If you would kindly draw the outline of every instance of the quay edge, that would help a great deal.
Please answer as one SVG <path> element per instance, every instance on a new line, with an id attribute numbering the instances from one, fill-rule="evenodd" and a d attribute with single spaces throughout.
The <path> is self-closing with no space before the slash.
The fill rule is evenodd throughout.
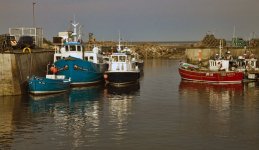
<path id="1" fill-rule="evenodd" d="M 46 74 L 46 67 L 49 62 L 53 62 L 54 51 L 52 50 L 46 50 L 42 49 L 38 50 L 37 49 L 33 49 L 32 53 L 24 53 L 20 52 L 8 53 L 0 53 L 0 96 L 13 95 L 21 95 L 26 93 L 27 91 L 27 80 L 30 76 L 34 75 L 43 76 Z"/>

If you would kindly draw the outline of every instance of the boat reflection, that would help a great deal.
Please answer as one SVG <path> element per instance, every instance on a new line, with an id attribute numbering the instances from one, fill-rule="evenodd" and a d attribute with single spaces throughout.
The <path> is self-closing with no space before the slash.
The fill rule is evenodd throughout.
<path id="1" fill-rule="evenodd" d="M 131 116 L 135 98 L 139 95 L 140 84 L 138 83 L 135 84 L 129 85 L 125 87 L 121 87 L 107 86 L 104 91 L 105 95 L 104 95 L 107 101 L 106 101 L 108 105 L 107 110 L 108 108 L 108 116 L 110 116 L 110 119 L 108 120 L 110 125 L 113 126 L 114 131 L 112 135 L 112 140 L 113 138 L 116 142 L 120 143 L 120 141 L 124 139 L 125 135 L 128 133 L 128 129 L 127 124 L 128 126 L 129 117 Z"/>
<path id="2" fill-rule="evenodd" d="M 17 128 L 17 125 L 14 123 L 18 122 L 23 119 L 24 112 L 22 112 L 19 110 L 23 107 L 22 96 L 0 96 L 0 149 L 12 149 L 11 146 L 13 142 L 14 137 L 13 136 L 13 131 L 14 133 Z"/>
<path id="3" fill-rule="evenodd" d="M 198 103 L 202 103 L 204 105 L 208 105 L 208 107 L 212 110 L 220 111 L 225 110 L 229 110 L 231 106 L 231 104 L 236 97 L 243 96 L 243 85 L 242 83 L 238 84 L 214 84 L 197 82 L 184 81 L 184 80 L 180 82 L 179 87 L 179 91 L 182 99 L 187 100 L 189 100 L 193 102 L 198 101 Z"/>
<path id="4" fill-rule="evenodd" d="M 103 86 L 93 86 L 89 87 L 76 87 L 71 89 L 69 96 L 69 102 L 71 103 L 83 101 L 96 101 L 100 100 L 101 96 L 102 96 L 103 90 L 104 89 Z"/>
<path id="5" fill-rule="evenodd" d="M 53 112 L 55 108 L 60 106 L 58 105 L 64 105 L 68 99 L 68 94 L 70 93 L 60 93 L 58 94 L 47 95 L 39 96 L 29 95 L 29 103 L 31 111 L 31 112 L 35 113 L 40 112 Z"/>
<path id="6" fill-rule="evenodd" d="M 140 86 L 139 82 L 125 86 L 121 87 L 111 86 L 108 85 L 105 90 L 108 92 L 106 93 L 113 94 L 119 94 L 117 95 L 126 94 L 134 94 L 139 91 L 140 87 Z"/>
<path id="7" fill-rule="evenodd" d="M 180 81 L 179 90 L 185 92 L 183 91 L 194 90 L 200 91 L 198 90 L 205 91 L 203 90 L 208 91 L 208 90 L 210 91 L 219 92 L 223 90 L 226 91 L 224 90 L 230 91 L 228 90 L 235 91 L 243 91 L 243 85 L 242 83 L 238 84 L 221 84 L 209 83 L 195 82 L 183 80 L 181 82 Z"/>
<path id="8" fill-rule="evenodd" d="M 33 113 L 44 112 L 45 116 L 42 118 L 39 114 L 38 121 L 45 118 L 51 118 L 56 126 L 58 126 L 57 132 L 64 134 L 71 135 L 72 138 L 70 140 L 73 147 L 80 147 L 81 141 L 86 140 L 88 141 L 93 138 L 99 136 L 100 116 L 100 111 L 103 107 L 99 100 L 103 92 L 103 86 L 97 86 L 95 87 L 84 87 L 72 88 L 67 95 L 53 95 L 48 97 L 44 97 L 40 98 L 36 96 L 37 100 L 34 99 L 30 104 Z"/>

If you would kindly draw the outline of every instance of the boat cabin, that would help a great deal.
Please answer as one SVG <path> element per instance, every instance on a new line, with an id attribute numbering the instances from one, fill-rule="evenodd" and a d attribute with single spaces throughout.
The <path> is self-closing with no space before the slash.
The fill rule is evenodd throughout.
<path id="1" fill-rule="evenodd" d="M 54 62 L 60 59 L 63 59 L 69 57 L 73 57 L 86 60 L 95 63 L 103 63 L 103 59 L 101 54 L 100 53 L 100 48 L 98 47 L 94 47 L 92 51 L 86 51 L 84 50 L 84 46 L 78 42 L 66 42 L 60 49 L 55 51 L 54 58 Z"/>
<path id="2" fill-rule="evenodd" d="M 239 58 L 236 60 L 209 60 L 209 69 L 213 71 L 222 70 L 228 71 L 230 70 L 234 70 L 236 69 L 241 71 L 250 70 L 257 70 L 257 65 L 256 67 L 257 61 L 258 60 L 253 58 L 251 59 L 247 59 Z"/>
<path id="3" fill-rule="evenodd" d="M 112 71 L 128 71 L 137 70 L 138 68 L 135 63 L 131 61 L 131 56 L 124 53 L 115 53 L 110 56 L 109 67 L 109 69 L 107 70 Z"/>
<path id="4" fill-rule="evenodd" d="M 257 59 L 254 58 L 248 59 L 243 58 L 245 57 L 239 56 L 237 60 L 237 65 L 238 69 L 243 70 L 257 70 Z"/>
<path id="5" fill-rule="evenodd" d="M 218 71 L 222 70 L 229 71 L 229 67 L 230 61 L 228 60 L 209 60 L 209 70 L 214 71 Z"/>
<path id="6" fill-rule="evenodd" d="M 62 47 L 59 49 L 55 50 L 54 58 L 54 62 L 60 59 L 63 59 L 68 57 L 71 56 L 73 57 L 82 59 L 82 53 L 84 49 L 83 45 L 78 42 L 68 42 L 64 43 L 63 47 Z"/>

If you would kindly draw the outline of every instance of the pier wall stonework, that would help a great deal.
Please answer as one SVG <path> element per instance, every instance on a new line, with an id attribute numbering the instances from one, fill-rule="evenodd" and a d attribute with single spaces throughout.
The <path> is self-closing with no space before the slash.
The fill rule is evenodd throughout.
<path id="1" fill-rule="evenodd" d="M 20 87 L 19 82 L 17 82 L 16 74 L 15 70 L 16 67 L 15 62 L 15 58 L 13 54 L 0 54 L 0 95 L 18 95 L 22 94 L 19 92 L 21 91 Z M 14 69 L 12 69 L 13 67 Z"/>
<path id="2" fill-rule="evenodd" d="M 31 53 L 23 54 L 25 53 L 11 54 L 0 54 L 0 96 L 7 95 L 19 95 L 23 94 L 27 92 L 27 79 L 33 75 L 44 76 L 46 72 L 46 68 L 48 63 L 53 61 L 53 52 L 42 52 L 40 53 Z"/>
<path id="3" fill-rule="evenodd" d="M 219 54 L 219 49 L 217 48 L 190 48 L 185 50 L 185 56 L 187 60 L 187 62 L 197 64 L 199 63 L 199 53 L 201 53 L 201 63 L 208 62 L 208 60 L 212 58 L 217 54 Z M 230 51 L 231 55 L 235 58 L 237 58 L 239 56 L 243 56 L 243 54 L 247 51 L 249 51 L 255 54 L 255 55 L 258 59 L 259 54 L 258 56 L 258 52 L 259 53 L 258 49 L 241 49 L 234 48 L 236 49 L 227 48 L 222 50 L 222 56 L 224 56 L 225 52 Z"/>

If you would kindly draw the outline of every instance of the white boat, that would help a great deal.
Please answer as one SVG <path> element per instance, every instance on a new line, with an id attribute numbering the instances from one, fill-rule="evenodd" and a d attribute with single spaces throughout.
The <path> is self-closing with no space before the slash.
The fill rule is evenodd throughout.
<path id="1" fill-rule="evenodd" d="M 138 81 L 140 77 L 140 70 L 138 66 L 138 64 L 136 60 L 133 56 L 131 50 L 125 46 L 122 50 L 121 46 L 120 37 L 120 33 L 119 35 L 119 43 L 117 49 L 117 53 L 112 53 L 110 56 L 108 64 L 109 67 L 107 71 L 105 71 L 104 76 L 104 78 L 107 84 L 118 87 L 131 85 L 132 84 L 138 83 Z"/>
<path id="2" fill-rule="evenodd" d="M 109 67 L 107 71 L 105 71 L 104 76 L 105 81 L 110 85 L 115 86 L 124 86 L 132 84 L 138 82 L 138 81 L 140 77 L 140 71 L 137 65 L 136 66 L 136 62 L 132 61 L 132 56 L 125 53 L 114 53 L 110 56 Z"/>

